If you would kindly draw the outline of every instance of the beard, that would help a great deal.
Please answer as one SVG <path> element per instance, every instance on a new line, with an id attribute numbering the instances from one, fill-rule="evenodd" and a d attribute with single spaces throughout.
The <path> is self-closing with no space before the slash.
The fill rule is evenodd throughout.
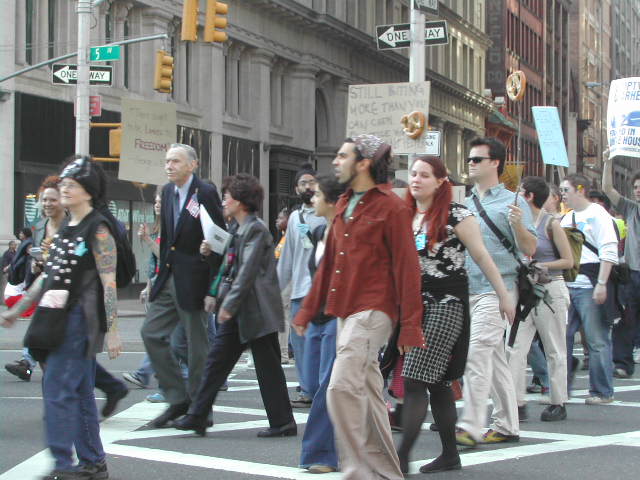
<path id="1" fill-rule="evenodd" d="M 310 190 L 304 190 L 303 192 L 299 193 L 299 197 L 304 204 L 309 205 L 311 204 L 311 200 L 314 195 L 315 192 L 314 192 Z"/>

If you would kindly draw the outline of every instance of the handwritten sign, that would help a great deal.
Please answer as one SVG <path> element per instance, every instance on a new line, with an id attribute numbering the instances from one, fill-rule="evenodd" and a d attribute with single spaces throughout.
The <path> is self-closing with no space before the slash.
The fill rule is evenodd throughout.
<path id="1" fill-rule="evenodd" d="M 168 181 L 164 170 L 165 155 L 171 143 L 176 142 L 176 109 L 175 104 L 171 103 L 143 101 L 122 98 L 122 129 L 121 158 L 119 166 L 119 179 L 157 185 L 162 185 Z"/>
<path id="2" fill-rule="evenodd" d="M 621 155 L 633 157 L 640 157 L 640 77 L 631 77 L 612 81 L 610 88 L 607 113 L 608 141 L 610 152 L 610 158 Z"/>
<path id="3" fill-rule="evenodd" d="M 404 134 L 401 119 L 404 115 L 417 111 L 424 113 L 427 118 L 429 112 L 430 82 L 407 82 L 402 83 L 351 85 L 349 89 L 347 124 L 347 137 L 355 136 L 361 134 L 372 134 L 378 136 L 391 145 L 395 154 L 425 154 L 425 140 L 423 136 L 413 140 Z"/>
<path id="4" fill-rule="evenodd" d="M 565 167 L 569 167 L 568 157 L 563 135 L 562 127 L 559 116 L 557 107 L 553 106 L 533 106 L 532 112 L 538 136 L 539 144 L 542 155 L 543 162 L 548 165 L 555 165 Z"/>

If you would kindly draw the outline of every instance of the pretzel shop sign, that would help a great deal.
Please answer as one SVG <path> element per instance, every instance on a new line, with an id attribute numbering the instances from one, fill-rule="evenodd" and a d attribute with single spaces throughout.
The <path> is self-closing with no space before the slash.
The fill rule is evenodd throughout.
<path id="1" fill-rule="evenodd" d="M 430 94 L 430 81 L 421 82 L 351 85 L 348 94 L 347 137 L 355 136 L 361 134 L 372 134 L 381 138 L 392 146 L 394 154 L 423 154 L 427 152 L 426 140 L 424 135 L 414 139 L 406 135 L 402 121 L 402 117 L 413 112 L 422 112 L 428 119 Z"/>

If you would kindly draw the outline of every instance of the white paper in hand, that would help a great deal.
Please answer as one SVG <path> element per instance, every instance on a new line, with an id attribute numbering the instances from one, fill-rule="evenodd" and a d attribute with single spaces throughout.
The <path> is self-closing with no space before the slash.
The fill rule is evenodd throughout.
<path id="1" fill-rule="evenodd" d="M 200 218 L 204 239 L 215 253 L 219 254 L 223 254 L 225 248 L 230 236 L 226 231 L 214 223 L 204 206 L 201 204 L 200 213 Z"/>

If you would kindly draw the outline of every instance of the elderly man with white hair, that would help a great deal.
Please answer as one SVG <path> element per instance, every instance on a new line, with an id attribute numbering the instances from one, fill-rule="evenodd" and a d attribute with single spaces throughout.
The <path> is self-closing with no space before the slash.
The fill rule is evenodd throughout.
<path id="1" fill-rule="evenodd" d="M 208 351 L 207 316 L 204 310 L 204 298 L 222 258 L 216 254 L 205 258 L 198 252 L 204 237 L 199 217 L 201 209 L 205 209 L 216 224 L 225 229 L 220 197 L 215 186 L 199 179 L 194 173 L 198 165 L 197 154 L 191 146 L 182 144 L 172 144 L 166 154 L 165 169 L 169 182 L 162 190 L 159 272 L 149 297 L 149 307 L 141 334 L 161 388 L 170 405 L 164 413 L 152 421 L 152 426 L 158 428 L 167 427 L 170 422 L 187 413 L 191 400 L 196 394 L 204 368 Z M 179 322 L 184 325 L 188 344 L 188 363 L 189 369 L 188 388 L 183 380 L 178 364 L 171 352 L 170 345 L 171 334 Z"/>

